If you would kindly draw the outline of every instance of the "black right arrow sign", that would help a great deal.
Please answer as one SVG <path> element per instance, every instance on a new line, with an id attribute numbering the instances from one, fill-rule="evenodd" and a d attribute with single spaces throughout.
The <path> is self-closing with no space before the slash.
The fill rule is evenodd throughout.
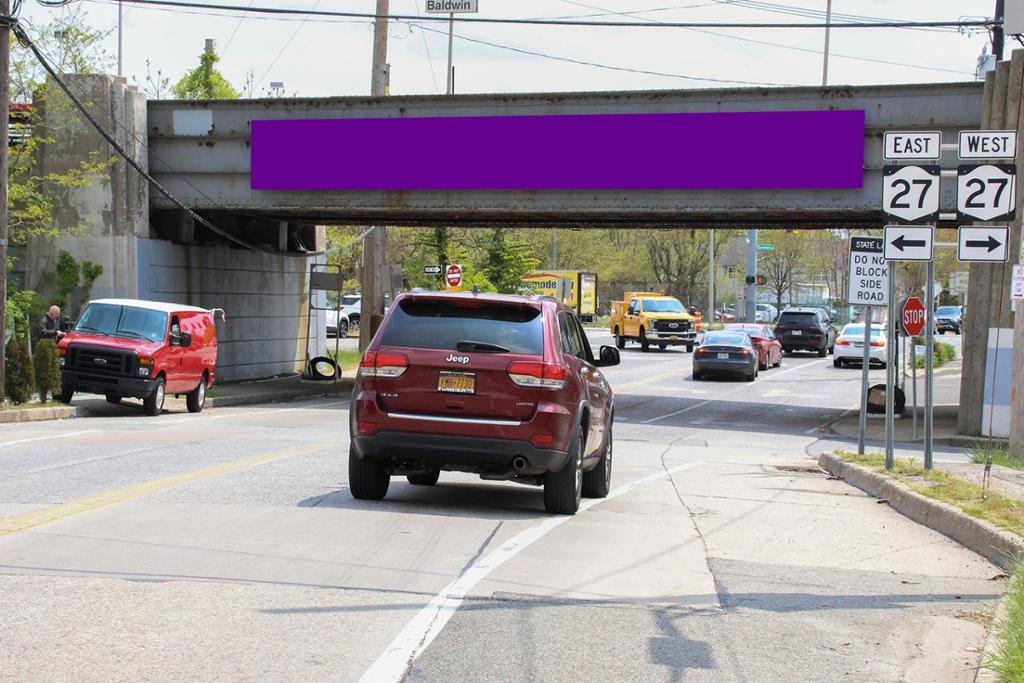
<path id="1" fill-rule="evenodd" d="M 993 252 L 1003 244 L 990 235 L 984 240 L 966 240 L 964 245 L 970 248 L 985 248 L 989 252 Z"/>
<path id="2" fill-rule="evenodd" d="M 1008 257 L 1009 230 L 1004 227 L 980 226 L 963 226 L 959 228 L 958 243 L 958 260 L 964 262 L 1005 262 Z"/>

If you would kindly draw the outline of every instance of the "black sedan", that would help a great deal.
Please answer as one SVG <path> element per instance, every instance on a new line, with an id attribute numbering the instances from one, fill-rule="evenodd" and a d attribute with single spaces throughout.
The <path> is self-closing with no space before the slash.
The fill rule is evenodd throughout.
<path id="1" fill-rule="evenodd" d="M 708 332 L 700 346 L 695 350 L 693 358 L 693 380 L 698 381 L 709 375 L 724 375 L 741 376 L 747 381 L 754 381 L 758 374 L 758 353 L 747 333 L 727 332 Z"/>

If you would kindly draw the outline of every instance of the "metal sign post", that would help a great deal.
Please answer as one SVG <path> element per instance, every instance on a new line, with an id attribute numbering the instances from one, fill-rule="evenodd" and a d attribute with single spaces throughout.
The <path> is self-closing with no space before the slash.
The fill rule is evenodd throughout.
<path id="1" fill-rule="evenodd" d="M 933 464 L 933 415 L 934 393 L 933 377 L 934 365 L 934 325 L 935 269 L 933 260 L 927 263 L 926 308 L 926 339 L 925 362 L 925 412 L 924 457 L 926 469 L 931 469 Z"/>
<path id="2" fill-rule="evenodd" d="M 426 14 L 448 14 L 449 18 L 446 94 L 450 95 L 454 94 L 453 38 L 454 34 L 454 13 L 475 13 L 479 12 L 478 0 L 426 0 L 425 10 Z"/>
<path id="3" fill-rule="evenodd" d="M 885 448 L 885 468 L 892 470 L 894 463 L 894 403 L 896 388 L 896 374 L 895 347 L 897 342 L 895 321 L 897 316 L 896 289 L 895 277 L 889 277 L 889 305 L 888 312 L 886 353 L 887 357 L 886 370 L 886 379 Z M 866 330 L 865 347 L 869 347 L 870 330 Z"/>
<path id="4" fill-rule="evenodd" d="M 864 322 L 865 336 L 863 345 L 861 401 L 859 421 L 858 450 L 859 455 L 865 455 L 867 403 L 869 384 L 870 352 L 870 334 L 872 322 L 872 307 L 868 306 L 864 308 Z"/>

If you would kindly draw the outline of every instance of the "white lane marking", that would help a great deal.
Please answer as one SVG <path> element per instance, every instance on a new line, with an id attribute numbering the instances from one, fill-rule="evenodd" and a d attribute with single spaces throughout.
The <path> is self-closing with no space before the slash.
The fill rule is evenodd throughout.
<path id="1" fill-rule="evenodd" d="M 227 414 L 215 415 L 210 417 L 211 420 L 224 419 L 235 417 L 245 417 L 269 414 L 275 414 L 309 409 L 314 408 L 321 408 L 347 404 L 349 401 L 336 401 L 325 403 L 314 403 L 288 408 L 261 410 Z"/>
<path id="2" fill-rule="evenodd" d="M 663 415 L 645 420 L 641 420 L 641 424 L 648 424 L 668 418 L 677 416 L 709 404 L 715 401 L 724 399 L 742 392 L 749 390 L 749 386 L 742 389 L 738 389 L 712 399 L 706 400 L 688 407 Z M 785 371 L 773 373 L 770 377 L 766 378 L 763 382 L 769 382 L 782 375 L 791 372 L 807 368 L 817 364 L 823 363 L 825 361 L 815 361 L 785 370 Z"/>
<path id="3" fill-rule="evenodd" d="M 471 564 L 417 613 L 360 679 L 361 683 L 379 683 L 402 680 L 411 664 L 433 641 L 461 605 L 467 593 L 486 576 L 551 531 L 574 518 L 566 515 L 549 518 L 537 525 L 521 532 L 487 555 Z M 618 497 L 646 484 L 668 478 L 671 474 L 704 464 L 698 461 L 684 464 L 665 471 L 657 472 L 615 489 L 605 499 L 590 499 L 580 505 L 581 513 L 602 502 Z"/>
<path id="4" fill-rule="evenodd" d="M 97 432 L 101 430 L 82 430 L 73 432 L 29 438 L 4 442 L 0 442 L 0 447 L 15 445 L 25 443 L 56 439 L 65 438 Z"/>

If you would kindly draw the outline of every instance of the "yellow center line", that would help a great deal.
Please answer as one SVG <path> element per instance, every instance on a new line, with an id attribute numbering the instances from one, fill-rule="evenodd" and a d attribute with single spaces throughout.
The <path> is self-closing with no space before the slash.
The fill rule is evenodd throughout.
<path id="1" fill-rule="evenodd" d="M 688 368 L 687 370 L 675 370 L 653 375 L 637 380 L 620 385 L 612 384 L 613 390 L 617 392 L 623 391 L 655 382 L 680 376 L 684 376 L 690 372 Z"/>
<path id="2" fill-rule="evenodd" d="M 0 521 L 0 537 L 20 532 L 68 517 L 147 495 L 152 493 L 205 479 L 241 471 L 265 464 L 307 454 L 328 448 L 335 444 L 316 444 L 266 453 L 249 458 L 227 462 L 205 468 L 164 477 L 80 498 L 67 502 L 46 507 L 23 515 Z"/>

